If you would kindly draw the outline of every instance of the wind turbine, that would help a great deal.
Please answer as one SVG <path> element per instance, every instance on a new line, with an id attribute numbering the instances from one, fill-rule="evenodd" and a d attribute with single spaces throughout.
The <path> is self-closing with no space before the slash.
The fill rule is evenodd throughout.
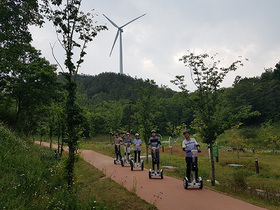
<path id="1" fill-rule="evenodd" d="M 122 47 L 122 36 L 123 28 L 134 21 L 142 17 L 147 14 L 144 14 L 132 20 L 120 27 L 118 26 L 111 20 L 106 16 L 103 14 L 104 17 L 114 26 L 118 29 L 113 45 L 111 49 L 109 57 L 110 56 L 111 56 L 113 49 L 115 45 L 117 39 L 120 34 L 120 74 L 123 74 L 123 64 Z"/>

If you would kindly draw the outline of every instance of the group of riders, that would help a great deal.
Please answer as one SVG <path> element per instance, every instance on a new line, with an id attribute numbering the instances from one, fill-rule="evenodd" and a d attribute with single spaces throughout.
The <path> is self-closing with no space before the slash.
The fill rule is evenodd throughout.
<path id="1" fill-rule="evenodd" d="M 130 146 L 133 145 L 134 147 L 134 156 L 135 162 L 137 159 L 139 163 L 140 162 L 140 158 L 142 142 L 139 133 L 135 133 L 135 138 L 133 141 L 131 137 L 130 138 L 130 133 L 123 134 L 121 138 L 118 133 L 114 134 L 113 132 L 110 132 L 111 134 L 114 138 L 115 142 L 115 146 L 116 160 L 121 160 L 122 158 L 120 146 L 122 142 L 126 145 L 124 148 L 125 152 L 125 156 L 129 158 L 129 160 L 131 160 L 130 151 Z M 192 150 L 197 150 L 200 154 L 201 150 L 200 147 L 196 140 L 194 138 L 190 138 L 190 133 L 187 129 L 183 133 L 185 139 L 182 143 L 182 148 L 185 153 L 185 160 L 187 165 L 186 174 L 189 181 L 190 179 L 190 175 L 192 167 L 192 162 L 194 161 L 197 165 L 197 154 L 193 155 Z M 152 163 L 153 169 L 153 173 L 159 173 L 159 148 L 161 144 L 160 138 L 156 135 L 156 131 L 152 129 L 151 134 L 152 135 L 149 140 L 149 147 L 151 150 L 151 152 L 153 164 Z M 195 170 L 196 180 L 198 179 L 198 169 L 196 166 Z M 157 171 L 155 171 L 155 164 L 157 167 Z"/>

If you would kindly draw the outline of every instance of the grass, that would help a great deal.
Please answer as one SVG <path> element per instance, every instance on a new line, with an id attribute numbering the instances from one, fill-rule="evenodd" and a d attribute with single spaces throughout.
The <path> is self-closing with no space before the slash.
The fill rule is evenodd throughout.
<path id="1" fill-rule="evenodd" d="M 257 205 L 272 209 L 277 209 L 280 204 L 280 199 L 274 195 L 280 194 L 280 173 L 279 175 L 280 168 L 279 153 L 268 153 L 264 152 L 260 149 L 256 149 L 256 153 L 248 152 L 240 152 L 240 159 L 237 158 L 237 152 L 233 152 L 221 150 L 219 152 L 219 162 L 215 163 L 216 175 L 216 179 L 220 184 L 213 187 L 207 180 L 211 179 L 211 166 L 210 161 L 204 154 L 207 147 L 205 144 L 201 144 L 202 152 L 199 156 L 198 162 L 199 166 L 199 174 L 203 179 L 206 187 L 222 192 Z M 172 155 L 169 147 L 165 146 L 165 151 L 160 153 L 160 161 L 162 166 L 175 166 L 176 170 L 164 170 L 165 174 L 182 180 L 185 175 L 186 165 L 184 158 L 184 153 L 181 148 L 181 143 L 178 141 L 173 147 L 173 155 Z M 115 157 L 113 145 L 110 144 L 110 138 L 106 136 L 101 137 L 96 137 L 93 142 L 89 141 L 86 141 L 81 144 L 81 148 L 86 149 L 91 149 L 112 157 Z M 255 174 L 255 158 L 258 158 L 260 169 L 260 174 Z M 229 163 L 240 164 L 244 166 L 241 168 L 232 168 L 227 166 Z M 257 193 L 256 189 L 265 190 L 265 195 L 259 194 Z M 141 155 L 146 155 L 145 146 L 142 146 L 142 150 Z M 146 168 L 151 168 L 151 164 L 144 163 Z"/>
<path id="2" fill-rule="evenodd" d="M 1 209 L 87 209 L 124 209 L 128 206 L 132 209 L 157 209 L 152 205 L 147 203 L 141 199 L 134 193 L 127 190 L 121 185 L 114 182 L 109 178 L 103 179 L 104 174 L 80 158 L 76 163 L 76 177 L 73 181 L 74 185 L 74 193 L 69 193 L 67 189 L 67 184 L 64 171 L 65 157 L 61 160 L 57 160 L 54 154 L 54 150 L 34 144 L 27 139 L 23 139 L 18 137 L 11 131 L 0 124 L 0 203 Z"/>
<path id="3" fill-rule="evenodd" d="M 77 180 L 79 180 L 78 185 L 77 196 L 85 203 L 90 197 L 95 196 L 97 200 L 106 202 L 106 207 L 114 209 L 140 209 L 138 210 L 145 209 L 156 209 L 156 207 L 148 203 L 141 199 L 133 192 L 127 190 L 124 186 L 119 184 L 115 182 L 109 178 L 104 178 L 104 173 L 100 171 L 85 161 L 80 158 L 75 169 L 77 177 Z"/>

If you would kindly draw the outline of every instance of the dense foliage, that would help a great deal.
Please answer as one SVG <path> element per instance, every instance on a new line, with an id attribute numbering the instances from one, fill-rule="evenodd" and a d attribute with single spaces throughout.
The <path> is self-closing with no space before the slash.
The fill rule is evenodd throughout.
<path id="1" fill-rule="evenodd" d="M 35 145 L 31 142 L 18 137 L 12 132 L 1 124 L 0 125 L 0 169 L 1 173 L 0 180 L 0 205 L 2 209 L 83 209 L 88 209 L 101 207 L 100 210 L 104 205 L 103 203 L 99 203 L 94 200 L 89 200 L 88 204 L 83 204 L 77 197 L 75 194 L 70 194 L 67 189 L 67 184 L 64 179 L 65 175 L 63 167 L 63 161 L 58 161 L 55 157 L 53 150 Z"/>

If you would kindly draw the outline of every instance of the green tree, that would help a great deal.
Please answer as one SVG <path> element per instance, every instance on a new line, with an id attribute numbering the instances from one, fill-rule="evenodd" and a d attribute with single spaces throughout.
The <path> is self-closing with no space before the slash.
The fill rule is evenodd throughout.
<path id="1" fill-rule="evenodd" d="M 59 0 L 47 1 L 49 0 L 43 0 L 42 10 L 47 18 L 49 20 L 54 24 L 58 38 L 60 44 L 64 50 L 66 55 L 65 62 L 64 62 L 67 72 L 64 72 L 61 65 L 59 65 L 63 73 L 66 83 L 67 96 L 66 101 L 66 120 L 68 139 L 67 141 L 69 149 L 69 156 L 66 168 L 67 172 L 68 190 L 72 191 L 74 173 L 75 151 L 77 148 L 77 144 L 79 137 L 78 135 L 81 122 L 81 108 L 76 104 L 77 88 L 77 83 L 75 82 L 75 78 L 86 54 L 85 50 L 89 42 L 93 41 L 93 38 L 97 36 L 98 32 L 106 29 L 106 26 L 94 26 L 95 22 L 93 20 L 94 16 L 90 13 L 83 13 L 80 8 L 82 0 L 69 0 L 65 1 Z M 80 50 L 79 55 L 76 61 L 73 57 L 75 49 Z"/>
<path id="2" fill-rule="evenodd" d="M 146 152 L 147 150 L 146 157 L 146 161 L 148 164 L 148 147 L 149 139 L 151 135 L 151 131 L 153 128 L 153 109 L 155 102 L 155 98 L 153 95 L 156 89 L 154 80 L 145 80 L 146 86 L 139 86 L 137 90 L 137 92 L 138 100 L 136 104 L 137 114 L 136 116 L 138 121 L 140 125 L 139 128 L 141 136 L 141 139 L 144 140 L 146 147 Z"/>
<path id="3" fill-rule="evenodd" d="M 239 155 L 240 149 L 243 149 L 247 144 L 247 142 L 251 139 L 245 139 L 241 134 L 239 129 L 242 124 L 242 123 L 239 124 L 231 128 L 230 132 L 231 134 L 229 140 L 229 144 L 234 150 L 234 147 L 237 151 L 237 158 L 239 159 L 240 156 Z"/>
<path id="4" fill-rule="evenodd" d="M 37 0 L 18 0 L 12 1 L 4 0 L 0 2 L 0 26 L 0 79 L 1 103 L 6 104 L 5 111 L 10 110 L 15 114 L 12 120 L 9 120 L 14 128 L 20 128 L 27 135 L 34 132 L 36 127 L 39 116 L 43 105 L 47 105 L 53 96 L 53 91 L 56 87 L 56 83 L 57 77 L 55 73 L 55 67 L 50 65 L 44 58 L 41 58 L 41 53 L 31 46 L 32 38 L 28 28 L 29 25 L 41 25 L 42 21 L 41 16 L 38 11 L 38 5 Z"/>
<path id="5" fill-rule="evenodd" d="M 274 151 L 280 149 L 280 138 L 277 134 L 271 120 L 269 120 L 261 125 L 260 133 L 259 135 L 263 141 L 267 144 L 267 148 L 268 148 Z"/>
<path id="6" fill-rule="evenodd" d="M 211 181 L 212 185 L 215 185 L 215 170 L 213 154 L 213 148 L 212 146 L 216 139 L 218 135 L 222 133 L 226 129 L 225 122 L 221 121 L 220 117 L 219 112 L 222 107 L 222 105 L 219 100 L 218 94 L 220 86 L 224 79 L 227 74 L 231 71 L 235 71 L 239 66 L 243 66 L 243 62 L 239 60 L 234 62 L 228 67 L 220 67 L 220 60 L 216 60 L 217 54 L 210 56 L 207 54 L 203 54 L 197 55 L 190 53 L 185 55 L 180 59 L 186 66 L 190 68 L 191 76 L 192 79 L 197 88 L 196 93 L 197 93 L 192 101 L 195 117 L 193 125 L 198 132 L 204 142 L 210 145 L 211 162 L 212 172 L 212 179 Z M 178 85 L 182 90 L 186 91 L 186 86 L 184 82 L 184 76 L 177 76 L 173 83 Z"/>

